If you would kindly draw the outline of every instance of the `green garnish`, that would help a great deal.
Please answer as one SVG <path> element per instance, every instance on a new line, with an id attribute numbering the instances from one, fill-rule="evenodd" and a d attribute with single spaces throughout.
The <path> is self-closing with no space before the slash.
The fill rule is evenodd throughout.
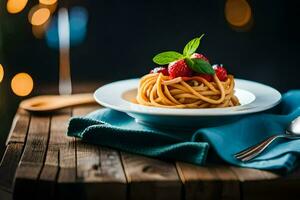
<path id="1" fill-rule="evenodd" d="M 182 59 L 185 57 L 181 54 L 177 52 L 173 51 L 166 51 L 168 52 L 164 52 L 156 55 L 153 59 L 154 62 L 160 65 L 165 65 L 177 60 Z"/>
<path id="2" fill-rule="evenodd" d="M 153 62 L 160 65 L 165 65 L 178 60 L 184 59 L 189 68 L 193 69 L 192 70 L 200 73 L 213 75 L 215 72 L 209 62 L 206 61 L 201 59 L 191 58 L 190 58 L 193 53 L 195 53 L 199 46 L 201 40 L 204 35 L 203 33 L 201 36 L 193 39 L 186 44 L 183 50 L 183 54 L 179 53 L 175 51 L 171 51 L 163 52 L 158 54 L 153 58 Z"/>
<path id="3" fill-rule="evenodd" d="M 201 38 L 205 35 L 203 33 L 200 37 L 192 39 L 192 40 L 188 42 L 184 48 L 183 53 L 184 56 L 191 56 L 197 49 L 199 47 Z"/>
<path id="4" fill-rule="evenodd" d="M 188 67 L 192 69 L 194 71 L 200 73 L 212 75 L 216 73 L 215 72 L 211 65 L 206 61 L 201 59 L 193 58 L 185 58 L 185 62 L 187 63 Z"/>

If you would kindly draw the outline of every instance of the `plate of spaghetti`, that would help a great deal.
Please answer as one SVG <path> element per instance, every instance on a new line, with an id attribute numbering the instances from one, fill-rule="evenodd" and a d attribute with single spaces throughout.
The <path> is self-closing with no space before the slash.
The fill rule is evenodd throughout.
<path id="1" fill-rule="evenodd" d="M 137 122 L 153 126 L 169 126 L 177 128 L 195 128 L 221 125 L 239 119 L 242 115 L 259 112 L 272 108 L 280 102 L 281 96 L 277 90 L 266 85 L 251 81 L 234 78 L 234 75 L 228 73 L 224 66 L 219 64 L 211 65 L 209 60 L 202 54 L 195 52 L 199 45 L 202 36 L 194 39 L 187 43 L 182 53 L 174 51 L 169 51 L 158 54 L 152 59 L 158 66 L 140 78 L 118 81 L 100 87 L 94 94 L 96 101 L 106 107 L 123 112 L 136 119 Z"/>

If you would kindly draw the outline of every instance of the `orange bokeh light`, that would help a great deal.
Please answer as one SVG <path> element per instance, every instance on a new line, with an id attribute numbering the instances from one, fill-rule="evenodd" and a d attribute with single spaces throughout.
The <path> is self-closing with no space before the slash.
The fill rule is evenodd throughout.
<path id="1" fill-rule="evenodd" d="M 46 5 L 52 5 L 56 3 L 58 1 L 56 0 L 39 0 L 39 3 Z"/>
<path id="2" fill-rule="evenodd" d="M 3 79 L 4 75 L 4 70 L 2 65 L 0 63 L 0 83 Z"/>
<path id="3" fill-rule="evenodd" d="M 227 0 L 225 6 L 225 17 L 228 23 L 233 26 L 238 27 L 242 27 L 246 25 L 251 21 L 252 15 L 252 11 L 250 6 L 246 0 Z"/>
<path id="4" fill-rule="evenodd" d="M 29 74 L 25 73 L 17 73 L 13 78 L 11 82 L 11 86 L 12 90 L 16 95 L 21 96 L 26 96 L 30 94 L 33 89 L 33 80 Z"/>
<path id="5" fill-rule="evenodd" d="M 50 11 L 48 8 L 42 8 L 44 7 L 39 8 L 37 7 L 33 7 L 29 13 L 28 17 L 31 24 L 35 26 L 39 26 L 42 25 L 47 22 L 47 21 L 50 17 L 51 12 Z"/>
<path id="6" fill-rule="evenodd" d="M 47 22 L 39 26 L 34 26 L 33 24 L 32 28 L 32 32 L 34 36 L 38 39 L 42 39 L 44 37 L 46 29 L 48 28 L 49 24 L 49 19 Z"/>
<path id="7" fill-rule="evenodd" d="M 7 9 L 8 12 L 12 14 L 15 14 L 20 12 L 24 9 L 27 4 L 28 0 L 8 0 L 6 5 Z"/>

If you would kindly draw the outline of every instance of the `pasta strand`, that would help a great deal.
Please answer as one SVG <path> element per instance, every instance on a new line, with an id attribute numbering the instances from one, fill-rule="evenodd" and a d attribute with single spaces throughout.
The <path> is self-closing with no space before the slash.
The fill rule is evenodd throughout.
<path id="1" fill-rule="evenodd" d="M 238 98 L 234 94 L 234 78 L 232 75 L 228 75 L 227 79 L 224 81 L 220 81 L 216 75 L 213 75 L 213 80 L 214 81 L 210 82 L 203 78 L 198 76 L 190 77 L 179 77 L 172 80 L 169 76 L 165 76 L 161 73 L 153 73 L 145 75 L 141 78 L 138 89 L 138 93 L 136 99 L 139 104 L 149 106 L 172 108 L 218 108 L 235 106 L 240 105 Z"/>

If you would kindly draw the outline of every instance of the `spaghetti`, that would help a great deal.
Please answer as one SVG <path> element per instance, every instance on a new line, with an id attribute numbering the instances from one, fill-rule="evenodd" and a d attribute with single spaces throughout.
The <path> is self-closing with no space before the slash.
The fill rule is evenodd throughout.
<path id="1" fill-rule="evenodd" d="M 172 79 L 168 76 L 165 76 L 161 73 L 151 73 L 142 77 L 139 84 L 137 97 L 136 98 L 137 102 L 142 105 L 159 107 L 174 108 L 215 108 L 228 107 L 240 105 L 238 98 L 234 94 L 234 78 L 232 75 L 228 75 L 227 79 L 224 81 L 220 81 L 216 75 L 213 75 L 213 81 L 209 82 L 205 79 L 199 76 L 187 77 L 179 77 Z"/>

